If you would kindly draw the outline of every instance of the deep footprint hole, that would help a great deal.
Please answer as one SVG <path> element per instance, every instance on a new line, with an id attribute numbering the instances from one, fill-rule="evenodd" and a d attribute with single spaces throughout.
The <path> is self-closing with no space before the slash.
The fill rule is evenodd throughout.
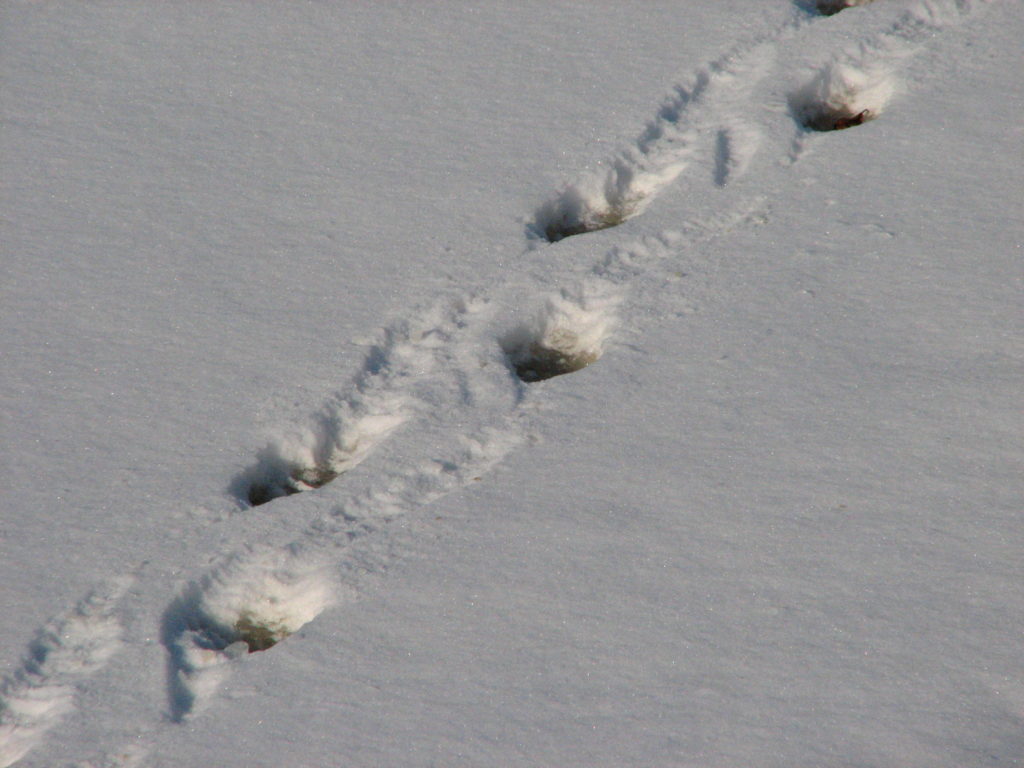
<path id="1" fill-rule="evenodd" d="M 237 498 L 246 502 L 253 507 L 260 506 L 279 498 L 318 488 L 336 479 L 340 473 L 333 468 L 327 456 L 329 450 L 325 441 L 320 441 L 323 445 L 318 444 L 313 452 L 314 461 L 307 464 L 287 454 L 293 453 L 276 444 L 267 445 L 258 455 L 255 463 L 236 477 L 231 483 L 231 491 Z"/>
<path id="2" fill-rule="evenodd" d="M 267 650 L 291 634 L 287 629 L 282 626 L 263 622 L 249 612 L 243 612 L 235 623 L 234 628 L 235 643 L 241 642 L 245 644 L 249 654 Z"/>
<path id="3" fill-rule="evenodd" d="M 641 200 L 623 195 L 610 195 L 606 193 L 585 192 L 582 186 L 569 186 L 554 198 L 546 202 L 536 212 L 527 232 L 532 237 L 541 238 L 552 244 L 569 237 L 607 229 L 618 226 L 634 215 Z"/>
<path id="4" fill-rule="evenodd" d="M 543 233 L 543 238 L 550 243 L 554 243 L 569 237 L 612 228 L 624 223 L 629 217 L 629 211 L 622 209 L 612 209 L 581 218 L 573 215 L 563 214 L 545 222 L 539 220 L 533 230 Z"/>
<path id="5" fill-rule="evenodd" d="M 532 383 L 579 371 L 596 361 L 599 356 L 594 352 L 571 352 L 534 342 L 525 349 L 511 353 L 506 350 L 506 354 L 517 376 L 526 383 Z"/>
<path id="6" fill-rule="evenodd" d="M 851 109 L 834 109 L 819 105 L 817 109 L 806 110 L 801 123 L 807 129 L 820 132 L 825 132 L 842 130 L 861 125 L 866 122 L 872 120 L 875 116 L 868 108 L 855 112 Z"/>
<path id="7" fill-rule="evenodd" d="M 814 0 L 810 5 L 816 12 L 823 16 L 830 16 L 852 7 L 864 5 L 874 1 L 872 0 Z"/>
<path id="8" fill-rule="evenodd" d="M 267 650 L 291 634 L 287 629 L 279 625 L 262 621 L 251 612 L 245 611 L 240 614 L 236 622 L 230 628 L 203 616 L 194 616 L 187 622 L 186 627 L 192 635 L 193 642 L 199 647 L 212 651 L 225 652 L 229 657 L 233 657 Z"/>
<path id="9" fill-rule="evenodd" d="M 338 473 L 325 466 L 308 468 L 291 467 L 284 476 L 271 478 L 266 477 L 251 479 L 245 484 L 247 488 L 242 495 L 252 507 L 259 506 L 279 498 L 318 488 L 338 478 Z"/>

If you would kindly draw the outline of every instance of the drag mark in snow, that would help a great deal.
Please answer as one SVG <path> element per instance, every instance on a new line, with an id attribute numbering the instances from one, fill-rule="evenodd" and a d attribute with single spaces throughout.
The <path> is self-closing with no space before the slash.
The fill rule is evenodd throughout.
<path id="1" fill-rule="evenodd" d="M 132 582 L 131 578 L 115 579 L 99 587 L 82 600 L 67 614 L 56 618 L 43 628 L 29 647 L 28 657 L 19 668 L 0 681 L 0 768 L 12 765 L 26 755 L 63 716 L 74 708 L 76 685 L 102 668 L 121 647 L 121 626 L 113 612 Z"/>
<path id="2" fill-rule="evenodd" d="M 738 119 L 730 125 L 722 128 L 717 133 L 715 141 L 715 153 L 714 182 L 719 186 L 725 186 L 730 180 L 741 177 L 746 171 L 749 164 L 759 147 L 761 138 L 758 129 Z"/>
<path id="3" fill-rule="evenodd" d="M 513 412 L 499 416 L 494 424 L 483 426 L 470 435 L 458 435 L 433 457 L 412 467 L 400 469 L 390 476 L 384 476 L 372 491 L 352 497 L 332 513 L 313 522 L 304 533 L 300 541 L 311 547 L 322 547 L 329 551 L 336 571 L 366 575 L 381 570 L 384 566 L 355 551 L 355 545 L 384 533 L 392 522 L 402 519 L 415 510 L 431 504 L 453 491 L 478 481 L 496 466 L 523 441 L 519 420 L 520 414 Z"/>

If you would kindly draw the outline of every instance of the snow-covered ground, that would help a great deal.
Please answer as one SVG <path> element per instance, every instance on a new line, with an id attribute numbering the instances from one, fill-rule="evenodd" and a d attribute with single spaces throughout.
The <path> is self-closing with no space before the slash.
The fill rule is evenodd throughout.
<path id="1" fill-rule="evenodd" d="M 1024 764 L 1024 121 L 1024 6 L 1017 0 L 879 0 L 823 15 L 811 0 L 473 3 L 11 2 L 0 5 L 2 220 L 0 387 L 4 478 L 0 523 L 0 766 L 752 766 L 1011 766 Z"/>

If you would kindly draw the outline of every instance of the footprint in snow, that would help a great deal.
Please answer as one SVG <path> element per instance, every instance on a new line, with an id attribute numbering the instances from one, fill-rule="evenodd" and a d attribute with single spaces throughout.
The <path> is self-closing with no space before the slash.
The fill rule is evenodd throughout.
<path id="1" fill-rule="evenodd" d="M 259 506 L 278 498 L 321 487 L 358 465 L 395 429 L 407 419 L 404 401 L 398 396 L 353 404 L 347 402 L 331 407 L 320 414 L 314 426 L 274 441 L 259 453 L 256 463 L 235 480 L 234 486 L 236 495 L 253 506 Z"/>
<path id="2" fill-rule="evenodd" d="M 613 323 L 612 300 L 606 298 L 574 299 L 563 293 L 549 298 L 544 308 L 532 320 L 519 326 L 502 338 L 500 343 L 513 370 L 522 381 L 532 383 L 581 370 L 599 359 Z"/>
<path id="3" fill-rule="evenodd" d="M 836 61 L 821 69 L 806 85 L 791 94 L 789 100 L 790 108 L 795 120 L 806 129 L 816 131 L 829 131 L 840 130 L 860 125 L 878 117 L 886 107 L 895 90 L 893 78 L 890 73 L 881 68 L 874 69 L 862 68 Z"/>
<path id="4" fill-rule="evenodd" d="M 121 647 L 121 625 L 116 614 L 118 604 L 132 583 L 132 577 L 114 579 L 98 587 L 66 614 L 55 618 L 38 632 L 22 665 L 13 669 L 0 679 L 0 767 L 12 766 L 33 749 L 64 715 L 74 709 L 79 683 L 99 671 Z"/>
<path id="5" fill-rule="evenodd" d="M 373 345 L 347 394 L 335 398 L 321 409 L 311 423 L 271 442 L 258 456 L 255 463 L 236 477 L 229 488 L 235 497 L 251 506 L 258 506 L 278 498 L 321 487 L 353 468 L 369 456 L 380 443 L 411 417 L 419 405 L 411 391 L 441 362 L 454 339 L 467 328 L 466 318 L 485 304 L 470 297 L 460 297 L 454 300 L 444 300 L 382 331 L 380 342 Z"/>
<path id="6" fill-rule="evenodd" d="M 248 654 L 267 650 L 317 617 L 334 599 L 333 583 L 328 568 L 314 557 L 306 555 L 294 546 L 278 550 L 248 552 L 234 556 L 186 588 L 165 611 L 162 623 L 162 641 L 168 653 L 168 692 L 172 720 L 181 721 L 201 709 L 225 677 L 227 663 Z"/>

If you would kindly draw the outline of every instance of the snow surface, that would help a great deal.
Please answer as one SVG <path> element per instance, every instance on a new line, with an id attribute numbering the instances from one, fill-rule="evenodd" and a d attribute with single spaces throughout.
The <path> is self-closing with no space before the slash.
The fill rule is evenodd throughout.
<path id="1" fill-rule="evenodd" d="M 0 5 L 2 238 L 0 381 L 4 482 L 0 528 L 0 766 L 910 766 L 1024 765 L 1024 313 L 1023 6 L 1016 0 L 880 0 L 824 15 L 809 1 L 414 3 L 11 2 Z"/>

